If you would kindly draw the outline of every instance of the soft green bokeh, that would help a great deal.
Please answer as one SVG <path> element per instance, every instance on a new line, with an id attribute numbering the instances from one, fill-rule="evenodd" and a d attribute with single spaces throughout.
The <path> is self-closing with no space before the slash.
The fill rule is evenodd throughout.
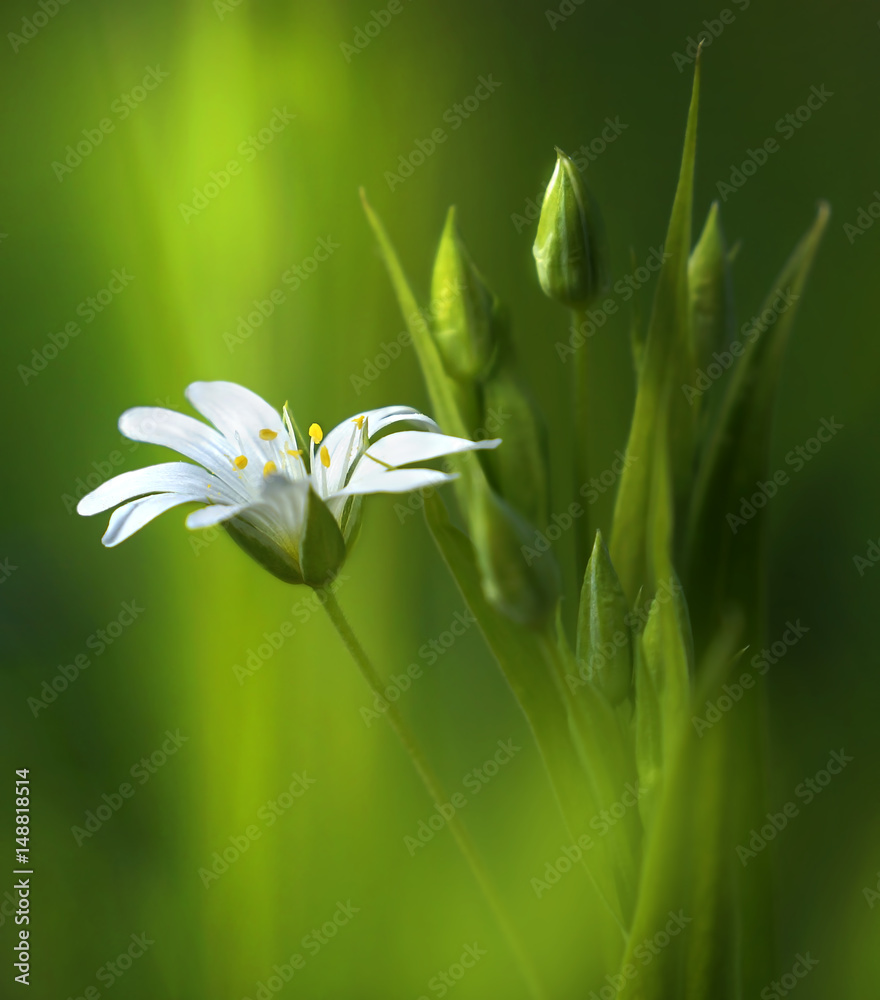
<path id="1" fill-rule="evenodd" d="M 309 591 L 281 586 L 222 537 L 189 535 L 175 510 L 114 551 L 98 544 L 107 517 L 77 518 L 64 498 L 120 450 L 120 471 L 169 457 L 159 449 L 121 443 L 114 421 L 126 406 L 158 400 L 184 409 L 183 389 L 193 379 L 234 379 L 326 427 L 370 405 L 427 403 L 411 348 L 387 350 L 404 328 L 356 195 L 365 184 L 426 300 L 431 264 L 449 203 L 478 268 L 511 310 L 521 360 L 550 423 L 556 511 L 568 506 L 571 372 L 553 348 L 565 335 L 565 315 L 542 296 L 532 269 L 533 222 L 520 222 L 553 170 L 555 144 L 573 155 L 615 119 L 625 126 L 586 171 L 604 216 L 616 280 L 662 241 L 677 176 L 691 76 L 672 60 L 720 9 L 704 4 L 583 4 L 552 28 L 541 3 L 409 3 L 348 62 L 340 46 L 371 19 L 369 3 L 118 4 L 73 0 L 17 51 L 9 40 L 2 62 L 5 162 L 2 174 L 6 479 L 1 557 L 17 568 L 2 583 L 4 789 L 17 766 L 33 769 L 33 995 L 80 998 L 89 985 L 110 992 L 96 972 L 143 932 L 155 942 L 115 987 L 124 997 L 246 998 L 297 950 L 307 958 L 286 993 L 318 998 L 416 997 L 475 940 L 488 952 L 456 988 L 456 997 L 525 996 L 502 940 L 446 830 L 411 858 L 403 841 L 433 809 L 383 719 L 364 725 L 368 693 Z M 741 322 L 755 309 L 822 196 L 835 213 L 798 318 L 776 421 L 774 469 L 833 415 L 844 427 L 774 498 L 770 637 L 798 618 L 810 631 L 770 672 L 774 769 L 769 806 L 797 800 L 802 812 L 778 838 L 780 975 L 807 949 L 821 961 L 797 996 L 873 998 L 880 967 L 876 945 L 880 912 L 862 896 L 880 868 L 876 646 L 877 573 L 852 563 L 878 535 L 876 278 L 880 231 L 847 239 L 842 226 L 876 198 L 879 29 L 866 9 L 787 1 L 772 6 L 737 2 L 734 19 L 705 51 L 695 211 L 699 225 L 733 166 L 773 135 L 780 149 L 721 206 L 727 240 L 744 240 L 735 268 Z M 578 870 L 538 900 L 529 884 L 567 841 L 525 724 L 473 627 L 433 664 L 418 650 L 449 627 L 463 605 L 429 541 L 420 511 L 400 521 L 405 500 L 371 499 L 361 542 L 347 565 L 339 598 L 383 673 L 426 668 L 401 701 L 451 792 L 506 739 L 523 748 L 468 805 L 464 814 L 556 997 L 600 989 L 603 914 Z M 594 468 L 608 469 L 625 442 L 633 392 L 624 312 L 595 335 Z M 189 740 L 80 847 L 72 830 L 177 728 Z M 795 787 L 842 747 L 856 759 L 811 805 L 795 798 Z M 208 889 L 197 872 L 252 823 L 262 836 Z M 81 652 L 92 664 L 35 718 L 26 701 Z M 347 899 L 361 912 L 314 956 L 299 942 Z M 109 116 L 115 128 L 60 182 L 51 164 Z M 316 781 L 270 828 L 258 816 L 297 771 Z M 143 606 L 143 615 L 99 656 L 88 638 L 117 617 L 124 600 Z M 19 374 L 50 336 L 78 319 L 83 331 L 31 378 Z M 286 621 L 297 630 L 242 684 L 232 671 Z M 123 267 L 135 278 L 91 323 L 76 310 Z M 787 140 L 775 124 L 823 84 L 834 95 Z M 385 175 L 439 127 L 448 137 L 392 191 Z M 156 65 L 170 75 L 123 121 L 112 106 Z M 277 288 L 285 299 L 241 344 L 223 336 Z M 234 158 L 243 169 L 186 222 L 180 209 Z M 252 161 L 239 148 L 279 110 L 296 115 Z M 501 86 L 465 120 L 443 115 L 489 75 Z M 320 239 L 339 247 L 295 288 L 281 276 L 311 256 Z M 40 9 L 19 3 L 4 13 L 4 32 Z M 590 510 L 594 525 L 608 528 L 610 494 Z M 633 296 L 644 314 L 650 303 L 648 287 Z"/>

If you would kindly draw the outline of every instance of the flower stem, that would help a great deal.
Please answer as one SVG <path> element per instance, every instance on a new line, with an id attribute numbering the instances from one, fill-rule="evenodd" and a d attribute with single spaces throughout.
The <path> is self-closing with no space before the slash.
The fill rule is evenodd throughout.
<path id="1" fill-rule="evenodd" d="M 518 933 L 504 910 L 474 843 L 456 813 L 446 822 L 464 858 L 467 862 L 506 940 L 532 996 L 537 1000 L 546 1000 L 547 995 L 520 940 Z M 430 797 L 438 806 L 448 801 L 448 796 L 413 734 L 394 703 L 387 703 L 385 715 L 410 758 Z M 324 591 L 324 606 L 337 632 L 373 693 L 384 701 L 384 685 L 330 589 Z"/>
<path id="2" fill-rule="evenodd" d="M 574 367 L 573 408 L 575 420 L 574 435 L 574 468 L 576 480 L 575 487 L 576 496 L 580 497 L 580 490 L 589 480 L 589 454 L 590 432 L 589 407 L 589 340 L 585 337 L 583 342 L 575 352 Z M 592 546 L 589 511 L 588 507 L 581 518 L 575 521 L 575 534 L 576 584 L 579 589 L 582 584 Z M 572 320 L 576 327 L 586 319 L 586 311 L 572 310 Z"/>

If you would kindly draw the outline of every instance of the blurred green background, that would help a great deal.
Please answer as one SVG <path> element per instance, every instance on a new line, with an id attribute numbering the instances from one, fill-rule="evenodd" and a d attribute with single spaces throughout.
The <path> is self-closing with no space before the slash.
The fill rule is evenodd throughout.
<path id="1" fill-rule="evenodd" d="M 534 282 L 529 249 L 535 226 L 518 222 L 551 174 L 554 144 L 571 152 L 601 136 L 607 117 L 626 126 L 589 164 L 587 175 L 603 207 L 616 277 L 662 242 L 677 175 L 692 69 L 673 59 L 723 8 L 706 2 L 561 5 L 489 2 L 369 2 L 66 3 L 12 2 L 3 11 L 2 122 L 3 399 L 8 453 L 2 531 L 3 785 L 11 805 L 13 768 L 33 769 L 33 995 L 41 997 L 248 998 L 298 951 L 306 958 L 284 994 L 321 999 L 439 996 L 429 981 L 476 941 L 487 953 L 455 988 L 457 997 L 524 996 L 514 965 L 446 830 L 411 857 L 403 842 L 433 810 L 384 720 L 364 724 L 368 693 L 308 591 L 282 587 L 224 538 L 187 534 L 175 510 L 114 551 L 100 546 L 106 515 L 86 521 L 70 511 L 80 481 L 171 457 L 158 449 L 121 443 L 114 421 L 126 407 L 155 401 L 186 410 L 182 389 L 193 379 L 232 379 L 326 427 L 364 408 L 395 402 L 428 405 L 411 348 L 382 369 L 403 326 L 357 199 L 364 184 L 423 294 L 447 206 L 454 202 L 473 257 L 511 310 L 522 361 L 550 424 L 557 511 L 568 505 L 569 373 L 553 349 L 567 322 Z M 783 383 L 774 439 L 774 469 L 832 415 L 845 427 L 773 500 L 771 640 L 796 618 L 811 630 L 770 672 L 773 748 L 770 805 L 779 806 L 840 747 L 856 759 L 778 838 L 780 975 L 807 949 L 820 963 L 799 986 L 799 997 L 876 997 L 880 909 L 865 900 L 880 867 L 878 680 L 875 629 L 880 567 L 857 570 L 852 559 L 880 535 L 880 477 L 876 463 L 880 227 L 848 238 L 844 230 L 877 196 L 880 30 L 865 5 L 742 1 L 707 50 L 697 170 L 697 222 L 750 150 L 776 135 L 781 149 L 721 206 L 728 239 L 744 241 L 735 267 L 741 322 L 749 318 L 823 196 L 835 213 L 799 317 Z M 443 633 L 463 607 L 417 514 L 402 518 L 397 498 L 373 498 L 339 598 L 384 674 L 421 662 L 425 673 L 400 700 L 451 792 L 506 739 L 523 748 L 467 805 L 465 816 L 556 997 L 580 997 L 603 984 L 601 913 L 580 870 L 538 899 L 530 885 L 567 840 L 524 723 L 474 628 L 432 664 L 419 647 Z M 633 389 L 624 320 L 596 335 L 595 467 L 606 469 L 625 442 Z M 81 653 L 91 664 L 35 716 L 27 701 Z M 261 836 L 207 888 L 198 872 L 253 825 Z M 787 141 L 775 125 L 823 84 L 834 95 Z M 72 831 L 128 781 L 136 791 L 79 847 Z M 250 677 L 233 672 L 286 621 L 297 629 Z M 439 126 L 448 137 L 398 184 L 386 176 Z M 141 785 L 130 770 L 162 747 L 167 729 L 187 738 Z M 359 911 L 323 946 L 302 942 L 348 901 Z M 286 791 L 295 772 L 315 780 L 270 826 L 265 806 Z M 126 600 L 145 609 L 109 646 L 90 638 L 117 618 Z M 153 942 L 119 979 L 106 968 L 142 933 Z M 107 287 L 114 269 L 132 278 L 91 320 L 87 300 Z M 248 336 L 229 336 L 276 289 L 285 296 Z M 488 76 L 501 85 L 465 119 L 453 110 Z M 10 814 L 3 804 L 3 865 L 12 870 Z M 309 260 L 321 238 L 336 248 L 313 270 Z M 5 909 L 0 938 L 11 949 L 13 927 Z M 381 32 L 356 36 L 383 10 Z M 70 321 L 82 331 L 55 353 Z M 215 184 L 232 159 L 241 170 Z"/>

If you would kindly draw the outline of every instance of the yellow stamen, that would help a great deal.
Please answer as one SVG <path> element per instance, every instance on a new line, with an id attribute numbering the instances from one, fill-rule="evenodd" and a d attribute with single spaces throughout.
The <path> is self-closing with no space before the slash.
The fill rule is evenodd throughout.
<path id="1" fill-rule="evenodd" d="M 319 453 L 321 462 L 325 468 L 330 468 L 330 457 L 329 452 L 326 446 L 322 446 Z"/>
<path id="2" fill-rule="evenodd" d="M 265 441 L 274 440 L 277 436 L 277 432 L 270 429 L 265 428 L 260 430 L 259 435 L 260 438 Z"/>
<path id="3" fill-rule="evenodd" d="M 360 417 L 354 418 L 352 422 L 356 424 L 358 429 L 362 429 L 366 418 L 365 415 L 361 415 Z"/>
<path id="4" fill-rule="evenodd" d="M 240 455 L 234 459 L 232 463 L 235 468 L 239 470 L 245 469 L 248 463 L 247 457 L 243 455 Z"/>
<path id="5" fill-rule="evenodd" d="M 277 468 L 276 463 L 272 461 L 269 461 L 265 463 L 263 471 L 264 476 L 268 476 L 277 472 Z"/>
<path id="6" fill-rule="evenodd" d="M 323 431 L 319 424 L 314 423 L 310 425 L 308 433 L 314 444 L 320 444 L 323 439 Z"/>
<path id="7" fill-rule="evenodd" d="M 286 449 L 286 453 L 291 456 L 297 458 L 301 458 L 303 453 L 302 449 L 294 450 Z"/>

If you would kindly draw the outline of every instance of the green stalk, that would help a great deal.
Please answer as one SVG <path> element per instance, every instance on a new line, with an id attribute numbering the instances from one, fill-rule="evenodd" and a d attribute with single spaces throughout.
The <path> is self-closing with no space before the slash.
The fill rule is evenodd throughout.
<path id="1" fill-rule="evenodd" d="M 536 1000 L 549 1000 L 546 993 L 511 921 L 507 915 L 475 846 L 457 813 L 446 822 L 462 855 L 470 867 L 473 874 L 518 966 L 531 995 Z M 448 801 L 448 796 L 413 734 L 395 704 L 388 702 L 385 715 L 407 753 L 433 802 L 438 806 Z M 384 702 L 384 685 L 348 621 L 335 596 L 326 589 L 324 607 L 339 636 L 373 693 Z"/>
<path id="2" fill-rule="evenodd" d="M 586 337 L 584 343 L 575 350 L 574 365 L 573 407 L 575 421 L 574 432 L 574 448 L 575 500 L 579 502 L 581 487 L 588 481 L 590 464 L 589 375 L 589 344 Z M 589 508 L 587 506 L 582 517 L 575 520 L 575 559 L 576 587 L 581 588 L 592 546 Z M 571 314 L 573 322 L 577 327 L 585 317 L 585 311 L 574 309 Z"/>

